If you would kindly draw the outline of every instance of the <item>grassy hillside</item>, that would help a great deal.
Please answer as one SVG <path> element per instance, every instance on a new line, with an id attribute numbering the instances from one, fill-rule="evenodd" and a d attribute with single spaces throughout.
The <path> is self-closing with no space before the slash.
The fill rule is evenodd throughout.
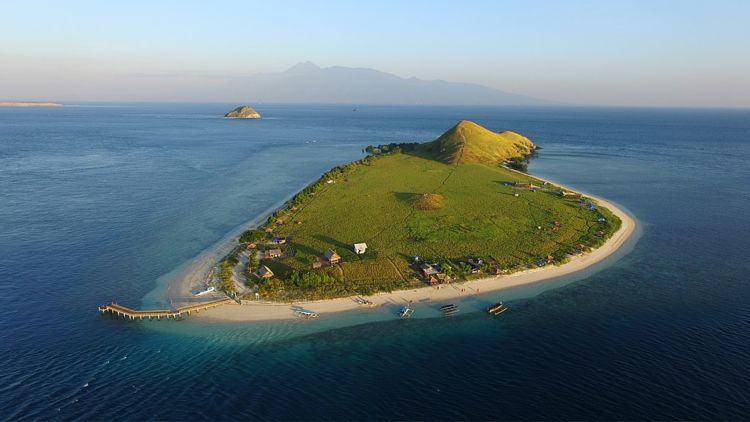
<path id="1" fill-rule="evenodd" d="M 534 151 L 535 145 L 527 138 L 514 132 L 508 131 L 496 133 L 472 122 L 463 120 L 434 141 L 417 147 L 417 152 L 436 159 L 446 164 L 479 163 L 490 164 L 497 164 L 516 157 L 525 157 Z"/>
<path id="2" fill-rule="evenodd" d="M 251 277 L 264 298 L 279 300 L 323 298 L 376 292 L 425 285 L 412 266 L 414 256 L 441 266 L 441 270 L 460 280 L 488 273 L 511 272 L 532 266 L 566 262 L 569 253 L 600 244 L 619 227 L 620 221 L 606 209 L 591 210 L 578 198 L 561 198 L 559 188 L 499 166 L 457 159 L 458 164 L 447 164 L 442 161 L 404 153 L 371 156 L 364 160 L 332 170 L 269 219 L 267 227 L 273 229 L 273 235 L 288 238 L 288 243 L 268 247 L 281 248 L 285 255 L 281 258 L 262 260 L 276 275 L 271 280 Z M 497 149 L 488 156 L 487 142 L 497 142 L 465 121 L 435 142 L 448 142 L 450 137 L 471 135 L 471 141 L 462 143 L 465 149 L 471 148 L 471 158 L 482 161 L 498 155 Z M 327 250 L 334 250 L 343 260 L 338 264 L 312 268 Z M 483 264 L 472 272 L 467 264 L 469 258 L 482 258 Z M 368 249 L 364 255 L 354 254 L 354 243 L 367 243 Z M 513 182 L 532 183 L 540 188 L 534 190 L 513 186 Z M 506 142 L 519 135 L 505 135 Z M 476 133 L 480 142 L 473 142 Z"/>

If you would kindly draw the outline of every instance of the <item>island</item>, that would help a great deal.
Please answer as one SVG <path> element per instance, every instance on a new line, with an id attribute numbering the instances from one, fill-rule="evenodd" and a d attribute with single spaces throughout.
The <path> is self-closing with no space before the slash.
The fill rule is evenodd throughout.
<path id="1" fill-rule="evenodd" d="M 261 115 L 255 110 L 252 107 L 245 105 L 236 108 L 224 115 L 225 118 L 240 119 L 260 119 Z"/>
<path id="2" fill-rule="evenodd" d="M 332 169 L 287 201 L 282 207 L 207 250 L 186 265 L 169 282 L 163 303 L 170 303 L 170 309 L 140 312 L 115 303 L 99 307 L 100 311 L 132 319 L 176 318 L 200 311 L 200 317 L 220 321 L 280 320 L 368 308 L 404 306 L 402 316 L 411 316 L 417 303 L 423 306 L 561 277 L 586 269 L 616 252 L 635 233 L 636 221 L 612 203 L 525 173 L 528 161 L 539 149 L 530 139 L 512 131 L 494 132 L 464 119 L 432 142 L 371 145 L 363 149 L 366 157 Z M 490 307 L 489 313 L 501 313 L 507 309 L 501 302 Z M 449 304 L 444 312 L 457 312 L 457 306 Z"/>
<path id="3" fill-rule="evenodd" d="M 202 318 L 237 321 L 277 320 L 301 316 L 291 310 L 309 308 L 322 313 L 354 310 L 366 306 L 391 306 L 395 303 L 432 303 L 540 281 L 580 271 L 612 254 L 634 233 L 635 221 L 611 203 L 524 173 L 528 159 L 539 149 L 530 139 L 511 131 L 496 133 L 469 121 L 461 121 L 434 141 L 425 143 L 396 143 L 368 146 L 362 159 L 331 169 L 262 221 L 197 258 L 172 281 L 168 289 L 169 300 L 175 304 L 193 303 L 198 296 L 208 302 L 233 297 L 238 305 L 224 305 L 201 313 Z"/>
<path id="4" fill-rule="evenodd" d="M 22 102 L 6 101 L 4 102 L 0 102 L 0 107 L 62 107 L 62 104 L 51 102 Z"/>

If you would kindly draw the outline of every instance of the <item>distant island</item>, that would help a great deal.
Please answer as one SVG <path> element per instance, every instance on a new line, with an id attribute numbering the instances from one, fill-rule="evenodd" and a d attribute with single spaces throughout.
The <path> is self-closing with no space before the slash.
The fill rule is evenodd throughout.
<path id="1" fill-rule="evenodd" d="M 11 102 L 0 102 L 0 107 L 62 107 L 63 105 L 58 103 L 48 102 L 15 102 L 9 101 Z"/>
<path id="2" fill-rule="evenodd" d="M 220 291 L 251 306 L 223 306 L 208 312 L 220 319 L 251 320 L 294 317 L 285 303 L 329 299 L 325 302 L 315 302 L 317 308 L 331 312 L 350 309 L 365 303 L 387 302 L 397 297 L 384 292 L 398 291 L 397 298 L 444 295 L 449 298 L 480 291 L 466 283 L 487 283 L 487 291 L 579 270 L 613 252 L 633 232 L 634 222 L 623 212 L 606 203 L 513 169 L 525 167 L 526 160 L 538 149 L 531 140 L 511 131 L 496 133 L 470 121 L 461 121 L 434 141 L 425 143 L 397 143 L 367 146 L 365 158 L 331 169 L 272 214 L 263 225 L 244 231 L 202 281 L 190 276 L 175 288 L 174 301 L 194 295 L 197 289 L 206 289 L 214 300 Z M 625 223 L 627 227 L 608 248 L 601 248 Z"/>
<path id="3" fill-rule="evenodd" d="M 375 69 L 338 66 L 320 67 L 310 62 L 299 63 L 284 71 L 232 77 L 222 86 L 214 88 L 211 94 L 217 100 L 221 98 L 239 98 L 250 93 L 255 101 L 285 103 L 319 103 L 352 104 L 449 105 L 527 106 L 534 105 L 554 105 L 555 102 L 504 91 L 491 87 L 468 83 L 464 83 L 441 80 L 425 80 L 414 77 L 405 78 Z"/>
<path id="4" fill-rule="evenodd" d="M 236 108 L 224 115 L 225 118 L 242 119 L 260 119 L 261 115 L 255 110 L 252 107 L 245 105 Z"/>

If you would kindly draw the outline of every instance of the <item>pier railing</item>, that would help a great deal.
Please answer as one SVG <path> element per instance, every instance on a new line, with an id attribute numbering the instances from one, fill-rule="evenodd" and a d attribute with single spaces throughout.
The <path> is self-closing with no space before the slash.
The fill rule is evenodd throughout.
<path id="1" fill-rule="evenodd" d="M 97 307 L 102 314 L 108 313 L 132 320 L 154 319 L 171 318 L 175 319 L 184 315 L 189 315 L 193 312 L 198 312 L 227 304 L 236 303 L 232 298 L 225 298 L 208 302 L 197 303 L 179 307 L 173 310 L 135 310 L 116 303 L 112 303 Z"/>

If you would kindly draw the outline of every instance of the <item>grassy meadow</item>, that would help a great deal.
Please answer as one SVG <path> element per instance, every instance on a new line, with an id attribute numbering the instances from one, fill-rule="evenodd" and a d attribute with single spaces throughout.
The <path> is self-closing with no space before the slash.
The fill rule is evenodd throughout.
<path id="1" fill-rule="evenodd" d="M 567 199 L 558 195 L 561 189 L 497 165 L 468 162 L 456 165 L 405 153 L 395 153 L 369 158 L 328 173 L 272 217 L 266 227 L 273 228 L 273 236 L 287 237 L 289 241 L 281 246 L 285 257 L 262 261 L 276 274 L 272 280 L 253 279 L 263 297 L 275 300 L 311 299 L 370 293 L 425 285 L 410 266 L 413 257 L 443 265 L 458 280 L 482 275 L 469 273 L 465 263 L 469 258 L 483 258 L 482 274 L 511 272 L 537 265 L 543 260 L 550 265 L 563 263 L 583 245 L 595 248 L 619 228 L 620 221 L 606 209 L 591 211 L 577 198 Z M 341 264 L 313 269 L 313 263 L 330 248 L 342 257 Z M 513 187 L 512 182 L 531 182 L 540 187 L 536 192 Z M 320 274 L 320 282 L 294 282 L 308 272 Z M 364 255 L 355 255 L 353 243 L 367 243 L 368 249 Z M 599 216 L 605 216 L 606 222 L 596 221 Z M 431 206 L 420 206 L 427 199 Z"/>

